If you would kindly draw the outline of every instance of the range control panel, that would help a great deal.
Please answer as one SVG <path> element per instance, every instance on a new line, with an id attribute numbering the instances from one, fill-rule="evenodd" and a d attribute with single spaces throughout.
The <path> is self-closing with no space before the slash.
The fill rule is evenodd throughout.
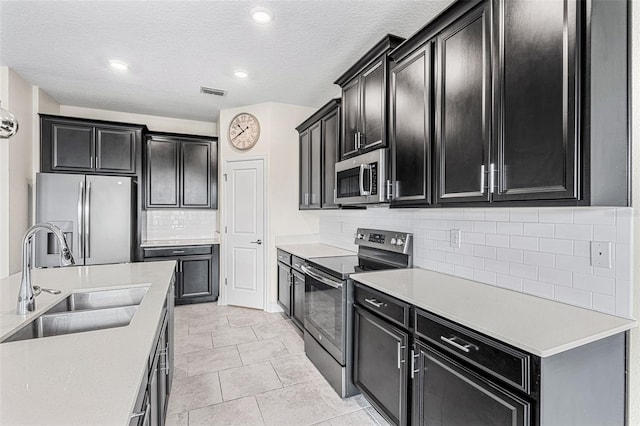
<path id="1" fill-rule="evenodd" d="M 412 234 L 408 233 L 392 231 L 367 229 L 363 228 L 358 228 L 355 237 L 355 244 L 362 246 L 371 247 L 392 252 L 410 254 L 412 250 Z"/>

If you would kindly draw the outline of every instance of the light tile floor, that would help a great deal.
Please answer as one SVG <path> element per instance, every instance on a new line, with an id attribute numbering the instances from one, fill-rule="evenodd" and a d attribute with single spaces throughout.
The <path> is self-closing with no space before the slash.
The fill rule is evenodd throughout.
<path id="1" fill-rule="evenodd" d="M 334 391 L 304 354 L 304 346 L 300 331 L 284 316 L 251 309 L 207 303 L 175 307 L 175 357 L 174 380 L 169 402 L 167 426 L 226 425 L 293 425 L 297 426 L 312 425 L 332 426 L 351 425 L 388 425 L 361 395 L 342 400 Z"/>

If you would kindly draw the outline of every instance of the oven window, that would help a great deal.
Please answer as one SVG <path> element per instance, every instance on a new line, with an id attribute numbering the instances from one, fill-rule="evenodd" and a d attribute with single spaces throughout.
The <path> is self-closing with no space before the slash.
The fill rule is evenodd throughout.
<path id="1" fill-rule="evenodd" d="M 360 167 L 346 170 L 337 173 L 336 182 L 337 198 L 342 198 L 355 197 L 360 195 L 359 177 Z"/>
<path id="2" fill-rule="evenodd" d="M 343 350 L 343 329 L 342 290 L 327 286 L 307 275 L 305 278 L 305 319 L 314 326 L 339 349 Z"/>

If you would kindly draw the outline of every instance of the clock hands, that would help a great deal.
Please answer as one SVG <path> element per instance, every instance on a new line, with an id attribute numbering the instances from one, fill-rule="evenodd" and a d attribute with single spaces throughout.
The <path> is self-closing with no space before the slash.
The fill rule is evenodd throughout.
<path id="1" fill-rule="evenodd" d="M 243 130 L 242 127 L 238 124 L 237 125 L 242 131 L 230 140 L 234 140 L 247 130 L 250 127 L 248 126 L 244 129 Z"/>

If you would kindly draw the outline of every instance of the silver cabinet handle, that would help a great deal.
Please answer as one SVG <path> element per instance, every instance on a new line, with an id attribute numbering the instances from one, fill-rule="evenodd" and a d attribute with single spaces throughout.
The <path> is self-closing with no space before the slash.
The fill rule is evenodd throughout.
<path id="1" fill-rule="evenodd" d="M 382 302 L 380 302 L 375 299 L 376 298 L 368 299 L 365 298 L 365 302 L 370 303 L 368 304 L 375 306 L 373 307 L 379 308 L 383 306 L 385 304 Z"/>
<path id="2" fill-rule="evenodd" d="M 358 136 L 358 132 L 355 132 L 354 135 L 354 142 L 355 150 L 357 151 L 359 148 Z"/>
<path id="3" fill-rule="evenodd" d="M 490 184 L 489 182 L 490 188 L 490 193 L 492 194 L 494 193 L 495 181 L 495 174 L 494 176 L 495 169 L 495 165 L 496 164 L 492 163 L 490 165 L 490 174 L 489 179 L 490 177 Z"/>
<path id="4" fill-rule="evenodd" d="M 147 403 L 145 407 L 144 411 L 134 413 L 129 417 L 132 419 L 140 417 L 146 418 L 150 408 L 150 403 Z"/>
<path id="5" fill-rule="evenodd" d="M 80 258 L 84 257 L 84 243 L 83 245 L 84 237 L 83 207 L 84 201 L 84 181 L 80 181 L 79 188 L 77 211 L 78 217 L 78 222 L 77 226 L 78 230 L 78 241 L 79 245 L 77 254 Z"/>
<path id="6" fill-rule="evenodd" d="M 261 245 L 262 244 L 262 240 L 260 239 L 256 240 L 258 241 L 253 241 L 249 243 Z"/>
<path id="7" fill-rule="evenodd" d="M 91 156 L 90 161 L 90 168 L 94 169 L 92 168 L 94 168 L 94 158 L 95 157 Z"/>
<path id="8" fill-rule="evenodd" d="M 86 251 L 85 257 L 88 258 L 90 257 L 90 250 L 91 246 L 90 239 L 90 220 L 91 198 L 91 183 L 90 180 L 87 184 L 87 188 L 85 196 L 85 208 L 84 212 L 85 216 L 84 225 L 86 238 L 85 243 L 85 253 Z"/>
<path id="9" fill-rule="evenodd" d="M 472 348 L 476 350 L 480 349 L 479 348 L 473 344 L 469 343 L 463 341 L 464 345 L 455 342 L 455 339 L 460 339 L 456 336 L 449 338 L 447 338 L 443 336 L 440 336 L 441 341 L 443 341 L 461 350 L 466 353 L 469 353 Z"/>
<path id="10" fill-rule="evenodd" d="M 305 193 L 304 198 L 304 205 L 309 205 L 309 193 Z"/>
<path id="11" fill-rule="evenodd" d="M 406 347 L 400 344 L 402 343 L 398 341 L 397 344 L 397 368 L 400 369 L 401 369 L 401 364 L 405 362 L 406 361 L 401 358 L 401 351 Z"/>
<path id="12" fill-rule="evenodd" d="M 482 194 L 484 194 L 485 184 L 485 164 L 481 165 L 481 175 L 480 192 Z"/>
<path id="13" fill-rule="evenodd" d="M 413 349 L 411 351 L 411 379 L 414 379 L 415 375 L 415 373 L 418 373 L 419 371 L 415 369 L 415 362 L 416 358 L 420 355 L 416 354 L 415 353 Z"/>
<path id="14" fill-rule="evenodd" d="M 173 252 L 171 253 L 176 254 L 181 254 L 185 253 L 185 250 L 173 250 Z"/>

